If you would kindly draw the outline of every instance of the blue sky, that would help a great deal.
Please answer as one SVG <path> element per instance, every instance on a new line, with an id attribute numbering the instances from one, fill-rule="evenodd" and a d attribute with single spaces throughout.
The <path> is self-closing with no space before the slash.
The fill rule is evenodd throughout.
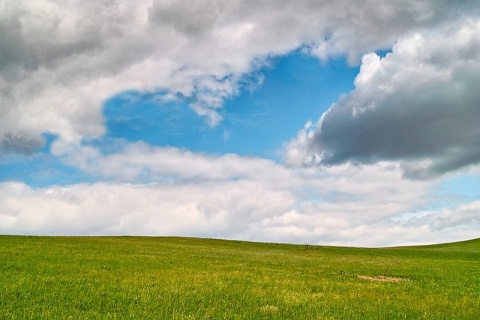
<path id="1" fill-rule="evenodd" d="M 340 95 L 353 89 L 353 81 L 358 71 L 358 66 L 349 66 L 345 59 L 338 58 L 325 64 L 316 59 L 296 51 L 284 56 L 269 59 L 269 65 L 257 71 L 257 75 L 263 79 L 261 84 L 255 84 L 253 88 L 240 87 L 239 93 L 226 101 L 221 111 L 223 121 L 215 126 L 210 126 L 189 107 L 187 99 L 179 95 L 175 101 L 162 101 L 167 92 L 143 94 L 138 92 L 133 92 L 117 95 L 106 102 L 104 111 L 107 121 L 107 137 L 125 139 L 131 141 L 141 140 L 154 145 L 165 145 L 186 148 L 193 151 L 221 154 L 226 153 L 235 153 L 241 155 L 262 157 L 279 160 L 279 151 L 283 143 L 295 135 L 307 121 L 316 121 Z"/>
<path id="2" fill-rule="evenodd" d="M 280 7 L 267 1 L 226 3 L 212 0 L 191 3 L 154 0 L 143 3 L 82 5 L 48 0 L 42 6 L 26 1 L 6 5 L 0 22 L 7 32 L 0 34 L 0 135 L 0 233 L 61 235 L 177 235 L 280 242 L 377 246 L 443 242 L 477 237 L 480 230 L 480 153 L 479 137 L 480 31 L 478 5 L 473 1 L 451 4 L 426 0 L 396 3 L 381 0 L 364 5 L 352 0 L 344 3 L 287 1 Z"/>
<path id="3" fill-rule="evenodd" d="M 353 81 L 359 70 L 358 66 L 349 65 L 343 57 L 324 63 L 297 50 L 287 55 L 269 59 L 268 65 L 257 71 L 257 77 L 262 77 L 262 82 L 249 88 L 247 83 L 244 87 L 240 87 L 239 93 L 226 101 L 221 113 L 223 121 L 213 127 L 189 107 L 188 99 L 179 94 L 164 91 L 144 93 L 137 91 L 126 91 L 113 96 L 104 102 L 103 113 L 105 118 L 106 132 L 102 137 L 83 143 L 97 146 L 103 153 L 110 153 L 115 151 L 116 140 L 133 142 L 143 141 L 151 145 L 176 147 L 198 152 L 217 154 L 234 153 L 240 155 L 267 158 L 276 161 L 282 161 L 281 147 L 284 143 L 296 135 L 307 121 L 317 122 L 323 112 L 343 94 L 353 89 Z M 66 165 L 50 153 L 51 144 L 59 137 L 46 134 L 46 144 L 35 151 L 33 155 L 7 155 L 0 170 L 1 180 L 18 180 L 39 187 L 96 181 L 96 177 L 86 174 L 77 168 Z"/>

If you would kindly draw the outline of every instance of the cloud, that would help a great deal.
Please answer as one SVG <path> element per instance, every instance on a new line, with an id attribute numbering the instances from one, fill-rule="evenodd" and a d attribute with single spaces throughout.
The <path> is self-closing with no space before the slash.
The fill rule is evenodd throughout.
<path id="1" fill-rule="evenodd" d="M 150 183 L 159 181 L 225 181 L 245 179 L 281 186 L 285 188 L 295 186 L 299 183 L 294 171 L 287 169 L 271 160 L 252 157 L 244 157 L 234 154 L 227 154 L 218 156 L 192 152 L 188 150 L 171 147 L 156 147 L 143 142 L 128 143 L 121 140 L 117 143 L 115 152 L 105 154 L 95 147 L 82 145 L 73 145 L 59 140 L 52 145 L 52 152 L 66 164 L 79 169 L 101 179 L 109 179 L 113 181 L 139 183 L 137 182 Z"/>
<path id="2" fill-rule="evenodd" d="M 411 181 L 401 175 L 417 178 L 436 176 L 478 163 L 478 118 L 479 30 L 477 1 L 440 2 L 436 1 L 369 1 L 367 5 L 358 1 L 240 1 L 81 1 L 38 0 L 1 2 L 0 23 L 0 153 L 31 153 L 45 145 L 44 136 L 57 137 L 47 148 L 58 162 L 89 174 L 96 183 L 34 188 L 18 182 L 0 183 L 0 233 L 106 235 L 184 235 L 287 242 L 375 246 L 442 241 L 474 236 L 478 225 L 475 214 L 478 202 L 431 213 L 423 209 L 439 182 L 431 180 Z M 287 147 L 286 166 L 267 160 L 230 154 L 218 156 L 191 152 L 183 149 L 112 140 L 109 148 L 97 149 L 94 141 L 107 133 L 103 105 L 111 96 L 124 92 L 161 92 L 165 97 L 182 98 L 212 126 L 221 121 L 220 107 L 243 89 L 257 86 L 257 73 L 270 59 L 299 49 L 322 60 L 345 55 L 353 65 L 363 56 L 355 89 L 335 103 L 316 125 L 309 123 Z M 382 58 L 371 51 L 393 48 L 392 52 Z M 304 163 L 324 165 L 319 167 L 303 167 Z M 416 218 L 404 218 L 414 211 Z"/>
<path id="3" fill-rule="evenodd" d="M 374 53 L 364 54 L 360 71 L 355 80 L 355 89 L 343 97 L 326 112 L 322 116 L 315 128 L 307 127 L 287 146 L 286 161 L 294 165 L 301 163 L 332 165 L 348 162 L 359 163 L 374 163 L 378 161 L 400 161 L 406 177 L 419 179 L 437 176 L 479 163 L 480 155 L 478 122 L 480 123 L 479 93 L 480 77 L 480 25 L 476 19 L 466 19 L 461 22 L 456 22 L 440 29 L 419 32 L 401 38 L 393 47 L 392 51 L 383 58 Z"/>
<path id="4" fill-rule="evenodd" d="M 259 219 L 266 215 L 271 215 L 292 204 L 292 197 L 288 193 L 268 190 L 257 184 L 246 182 L 234 181 L 220 184 L 146 185 L 114 184 L 97 183 L 92 185 L 80 184 L 67 187 L 50 187 L 42 189 L 32 189 L 20 183 L 7 183 L 0 185 L 2 202 L 0 218 L 2 233 L 50 234 L 111 235 L 133 234 L 154 235 L 176 235 L 180 234 L 202 236 L 215 235 L 219 237 L 238 237 L 239 232 L 244 231 L 252 220 Z"/>
<path id="5" fill-rule="evenodd" d="M 425 192 L 425 187 L 428 183 L 415 182 L 401 179 L 400 172 L 400 165 L 393 162 L 384 162 L 362 167 L 348 164 L 324 169 L 287 167 L 271 160 L 255 157 L 240 156 L 235 154 L 215 155 L 192 152 L 181 148 L 152 146 L 143 142 L 132 143 L 118 140 L 113 152 L 104 153 L 92 146 L 84 145 L 74 146 L 59 140 L 52 144 L 52 153 L 67 165 L 77 168 L 101 180 L 105 179 L 116 182 L 133 183 L 194 182 L 216 182 L 242 180 L 251 181 L 279 190 L 298 190 L 299 194 L 321 192 L 324 196 L 338 194 L 355 194 L 355 199 L 372 197 L 380 192 L 384 195 L 380 201 L 385 202 L 384 197 L 401 199 L 410 205 L 415 200 L 407 196 L 416 196 Z M 396 188 L 410 192 L 395 193 Z M 397 181 L 395 186 L 391 186 L 391 181 Z"/>
<path id="6" fill-rule="evenodd" d="M 118 183 L 77 184 L 66 187 L 52 186 L 43 188 L 31 188 L 21 183 L 11 182 L 0 184 L 0 233 L 5 234 L 77 235 L 177 235 L 278 242 L 367 246 L 377 246 L 427 243 L 458 240 L 477 236 L 479 202 L 462 205 L 418 218 L 401 219 L 401 211 L 408 207 L 408 186 L 394 187 L 386 193 L 403 194 L 397 198 L 393 195 L 389 203 L 382 202 L 386 194 L 379 185 L 369 191 L 377 192 L 372 203 L 361 196 L 361 185 L 355 184 L 375 175 L 383 176 L 373 166 L 368 173 L 362 173 L 362 179 L 355 178 L 348 183 L 351 193 L 342 195 L 350 197 L 349 202 L 337 202 L 332 199 L 321 202 L 304 199 L 289 191 L 276 189 L 248 180 L 195 183 L 164 183 L 146 185 Z M 399 174 L 391 174 L 384 175 L 383 183 Z"/>
<path id="7" fill-rule="evenodd" d="M 420 210 L 428 204 L 428 197 L 438 186 L 434 182 L 402 179 L 399 164 L 383 162 L 361 167 L 348 164 L 321 169 L 313 168 L 288 168 L 269 160 L 233 155 L 214 156 L 190 152 L 182 149 L 154 147 L 141 143 L 125 144 L 115 152 L 103 154 L 87 146 L 70 149 L 62 149 L 54 144 L 61 160 L 77 166 L 107 182 L 33 188 L 19 182 L 7 182 L 0 184 L 0 233 L 12 234 L 123 235 L 181 235 L 264 241 L 376 246 L 434 241 L 440 237 L 433 223 L 398 222 L 406 213 Z M 465 228 L 465 223 L 458 223 L 451 230 Z"/>
<path id="8" fill-rule="evenodd" d="M 36 150 L 42 147 L 44 143 L 40 137 L 30 137 L 18 132 L 14 134 L 12 133 L 4 133 L 3 140 L 0 145 L 0 153 L 5 153 L 30 154 Z"/>
<path id="9" fill-rule="evenodd" d="M 407 226 L 429 226 L 430 229 L 438 232 L 445 231 L 458 230 L 458 228 L 464 229 L 469 232 L 476 229 L 480 228 L 480 201 L 475 201 L 470 203 L 460 205 L 454 208 L 445 209 L 438 212 L 427 214 L 421 217 L 414 217 L 407 221 Z"/>
<path id="10" fill-rule="evenodd" d="M 451 20 L 452 5 L 459 13 L 468 13 L 475 1 L 451 5 L 440 5 L 434 1 L 413 1 L 401 2 L 373 1 L 367 6 L 355 1 L 336 3 L 325 1 L 284 1 L 273 4 L 268 1 L 156 1 L 118 2 L 37 0 L 8 2 L 3 3 L 0 18 L 1 35 L 0 62 L 0 140 L 4 150 L 28 150 L 43 143 L 42 133 L 58 134 L 63 140 L 77 142 L 83 139 L 102 136 L 105 132 L 102 103 L 113 95 L 126 90 L 152 91 L 167 90 L 184 95 L 198 114 L 206 117 L 212 126 L 222 119 L 217 111 L 225 100 L 237 94 L 247 75 L 265 64 L 270 56 L 281 55 L 300 47 L 305 47 L 305 51 L 324 59 L 334 55 L 347 54 L 353 63 L 363 53 L 380 48 L 388 48 L 401 36 L 418 28 L 432 28 L 446 20 Z M 11 137 L 15 137 L 15 147 L 11 147 Z"/>

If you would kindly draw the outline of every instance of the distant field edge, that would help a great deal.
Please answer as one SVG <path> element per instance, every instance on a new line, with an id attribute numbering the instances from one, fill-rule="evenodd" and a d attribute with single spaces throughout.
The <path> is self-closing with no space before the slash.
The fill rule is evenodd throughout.
<path id="1" fill-rule="evenodd" d="M 446 248 L 476 245 L 480 246 L 480 238 L 469 239 L 457 241 L 426 244 L 417 244 L 393 246 L 367 247 L 361 246 L 350 246 L 332 245 L 312 244 L 304 243 L 268 242 L 229 239 L 206 237 L 171 236 L 127 235 L 33 235 L 11 234 L 0 234 L 0 238 L 4 238 L 8 237 L 13 238 L 51 238 L 92 239 L 109 239 L 107 238 L 116 239 L 152 239 L 150 240 L 158 239 L 185 240 L 196 241 L 194 240 L 203 241 L 239 243 L 251 244 L 280 245 L 302 246 L 307 248 L 322 247 L 333 248 L 384 249 L 396 249 L 419 248 L 417 249 L 440 248 L 444 247 Z"/>

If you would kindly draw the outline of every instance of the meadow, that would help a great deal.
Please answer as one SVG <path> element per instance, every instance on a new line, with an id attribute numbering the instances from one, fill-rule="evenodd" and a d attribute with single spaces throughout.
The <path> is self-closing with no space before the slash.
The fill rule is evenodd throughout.
<path id="1" fill-rule="evenodd" d="M 429 246 L 382 248 L 377 249 L 276 244 L 173 237 L 46 237 L 0 236 L 0 319 L 480 319 L 480 239 L 462 242 Z"/>

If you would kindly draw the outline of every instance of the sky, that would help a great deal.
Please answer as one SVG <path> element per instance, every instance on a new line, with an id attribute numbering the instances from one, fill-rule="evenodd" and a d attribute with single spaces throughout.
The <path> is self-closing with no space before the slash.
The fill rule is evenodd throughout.
<path id="1" fill-rule="evenodd" d="M 184 236 L 289 243 L 378 247 L 457 241 L 480 237 L 480 8 L 477 1 L 404 0 L 400 1 L 260 0 L 130 1 L 0 0 L 0 234 L 43 235 L 111 235 Z"/>

